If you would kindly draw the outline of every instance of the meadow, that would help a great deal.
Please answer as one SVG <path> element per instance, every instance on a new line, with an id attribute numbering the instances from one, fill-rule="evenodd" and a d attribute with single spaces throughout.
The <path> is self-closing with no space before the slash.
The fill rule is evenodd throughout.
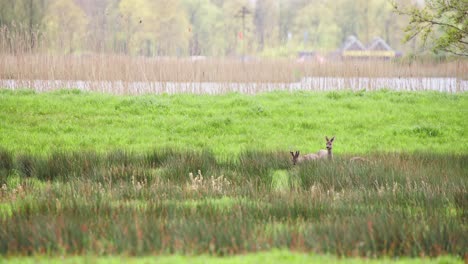
<path id="1" fill-rule="evenodd" d="M 324 137 L 336 135 L 337 141 L 334 151 L 338 154 L 359 154 L 377 152 L 415 152 L 422 151 L 438 153 L 465 154 L 468 149 L 466 114 L 468 107 L 468 97 L 466 93 L 454 94 L 431 92 L 395 92 L 384 90 L 376 92 L 285 92 L 266 93 L 253 96 L 236 93 L 216 96 L 180 94 L 174 95 L 118 96 L 93 93 L 83 93 L 78 90 L 64 90 L 47 93 L 38 93 L 28 90 L 18 91 L 0 90 L 0 146 L 14 152 L 28 152 L 36 154 L 47 154 L 53 151 L 90 150 L 99 152 L 122 149 L 137 152 L 147 152 L 154 149 L 171 148 L 175 150 L 212 150 L 217 158 L 226 159 L 245 151 L 275 150 L 287 153 L 291 150 L 299 150 L 303 152 L 313 152 L 325 146 Z"/>
<path id="2" fill-rule="evenodd" d="M 56 256 L 122 256 L 174 255 L 166 261 L 185 261 L 185 256 L 201 255 L 198 259 L 261 252 L 268 252 L 244 257 L 253 262 L 285 258 L 294 261 L 326 261 L 329 254 L 358 262 L 371 257 L 381 261 L 412 261 L 459 262 L 467 258 L 468 238 L 468 176 L 468 142 L 466 138 L 468 95 L 427 92 L 400 93 L 384 90 L 376 92 L 278 92 L 255 95 L 229 94 L 216 96 L 200 95 L 167 95 L 117 96 L 68 90 L 44 92 L 0 90 L 0 225 L 0 253 L 9 261 L 36 261 L 18 256 L 37 255 Z M 314 152 L 325 146 L 324 135 L 335 136 L 334 159 L 292 165 L 289 151 Z M 243 262 L 242 256 L 223 258 L 228 263 Z M 365 156 L 365 161 L 354 162 L 349 159 L 355 155 Z M 313 255 L 291 252 L 307 252 Z"/>

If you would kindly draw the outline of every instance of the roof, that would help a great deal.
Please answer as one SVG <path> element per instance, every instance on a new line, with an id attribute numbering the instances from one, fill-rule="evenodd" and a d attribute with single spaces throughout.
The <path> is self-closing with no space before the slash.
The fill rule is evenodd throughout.
<path id="1" fill-rule="evenodd" d="M 343 46 L 342 50 L 365 50 L 365 48 L 363 44 L 354 36 L 349 36 L 346 40 Z"/>
<path id="2" fill-rule="evenodd" d="M 393 50 L 382 38 L 378 37 L 375 37 L 372 42 L 369 44 L 368 49 L 369 50 L 384 50 L 388 51 Z"/>
<path id="3" fill-rule="evenodd" d="M 349 36 L 344 43 L 341 52 L 342 57 L 353 58 L 367 58 L 371 57 L 382 58 L 388 58 L 395 57 L 396 53 L 382 38 L 378 37 L 374 38 L 372 42 L 369 45 L 365 46 L 354 36 Z"/>

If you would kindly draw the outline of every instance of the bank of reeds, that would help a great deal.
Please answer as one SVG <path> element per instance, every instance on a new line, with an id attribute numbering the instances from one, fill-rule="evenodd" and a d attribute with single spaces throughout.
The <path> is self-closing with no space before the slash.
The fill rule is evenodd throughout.
<path id="1" fill-rule="evenodd" d="M 467 155 L 405 154 L 373 154 L 366 157 L 367 161 L 353 162 L 346 156 L 338 156 L 332 161 L 325 160 L 292 166 L 287 153 L 271 152 L 245 152 L 230 160 L 218 161 L 210 151 L 177 151 L 166 149 L 143 154 L 118 151 L 102 154 L 87 152 L 60 152 L 43 156 L 37 156 L 0 151 L 1 192 L 0 197 L 0 254 L 29 254 L 36 253 L 59 254 L 131 254 L 185 253 L 192 254 L 207 253 L 221 255 L 260 251 L 276 248 L 337 254 L 343 256 L 435 256 L 447 254 L 463 256 L 468 245 L 467 222 L 468 218 L 467 187 L 468 159 Z"/>
<path id="2" fill-rule="evenodd" d="M 158 58 L 136 57 L 114 54 L 61 55 L 55 54 L 30 54 L 26 53 L 17 55 L 1 54 L 0 59 L 0 79 L 29 80 L 68 80 L 91 81 L 157 82 L 238 82 L 281 83 L 296 82 L 305 77 L 394 77 L 401 78 L 448 77 L 465 78 L 468 70 L 468 63 L 463 60 L 441 62 L 396 60 L 388 61 L 379 60 L 363 61 L 330 60 L 323 64 L 312 61 L 300 63 L 293 59 L 259 59 L 255 59 L 244 62 L 234 58 L 210 58 L 202 60 L 194 61 L 189 58 Z"/>

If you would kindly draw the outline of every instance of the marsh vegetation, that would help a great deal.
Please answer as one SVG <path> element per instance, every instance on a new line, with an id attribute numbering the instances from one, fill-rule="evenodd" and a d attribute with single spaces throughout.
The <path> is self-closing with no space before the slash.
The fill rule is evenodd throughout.
<path id="1" fill-rule="evenodd" d="M 371 92 L 291 93 L 271 93 L 254 96 L 235 94 L 221 96 L 167 95 L 133 97 L 83 93 L 75 90 L 44 93 L 3 90 L 0 95 L 3 118 L 0 158 L 0 178 L 2 186 L 0 196 L 0 252 L 7 255 L 46 254 L 95 254 L 99 255 L 198 254 L 228 255 L 277 249 L 335 254 L 339 256 L 392 257 L 402 256 L 423 257 L 448 255 L 464 257 L 467 245 L 467 187 L 468 163 L 464 116 L 467 103 L 465 94 Z M 324 148 L 323 132 L 337 134 L 334 144 L 334 159 L 306 162 L 293 166 L 289 152 L 291 146 L 305 151 Z M 349 161 L 355 152 L 365 157 L 365 161 Z M 229 116 L 225 116 L 226 105 L 230 105 Z M 348 129 L 358 124 L 361 129 Z M 245 141 L 248 135 L 253 141 Z"/>
<path id="2" fill-rule="evenodd" d="M 100 154 L 89 152 L 52 153 L 45 157 L 26 155 L 13 156 L 2 150 L 2 185 L 0 200 L 2 230 L 0 246 L 2 254 L 35 254 L 39 253 L 68 254 L 127 254 L 134 255 L 179 253 L 227 255 L 268 250 L 276 248 L 350 256 L 376 257 L 381 256 L 436 256 L 448 254 L 462 256 L 466 253 L 467 189 L 468 156 L 464 155 L 418 154 L 371 154 L 365 163 L 350 162 L 346 157 L 336 157 L 332 160 L 313 161 L 293 166 L 286 152 L 244 152 L 236 159 L 219 162 L 211 152 L 175 152 L 168 149 L 139 155 L 121 150 Z"/>

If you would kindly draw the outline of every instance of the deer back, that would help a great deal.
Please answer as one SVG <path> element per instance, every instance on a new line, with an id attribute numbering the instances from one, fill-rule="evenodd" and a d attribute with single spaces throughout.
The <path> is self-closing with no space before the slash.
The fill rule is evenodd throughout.
<path id="1" fill-rule="evenodd" d="M 329 156 L 328 155 L 328 151 L 326 150 L 322 150 L 324 149 L 320 150 L 317 152 L 317 156 L 321 158 Z"/>
<path id="2" fill-rule="evenodd" d="M 298 162 L 300 162 L 305 161 L 318 159 L 320 157 L 316 154 L 308 154 L 304 155 L 300 157 L 299 158 Z"/>

